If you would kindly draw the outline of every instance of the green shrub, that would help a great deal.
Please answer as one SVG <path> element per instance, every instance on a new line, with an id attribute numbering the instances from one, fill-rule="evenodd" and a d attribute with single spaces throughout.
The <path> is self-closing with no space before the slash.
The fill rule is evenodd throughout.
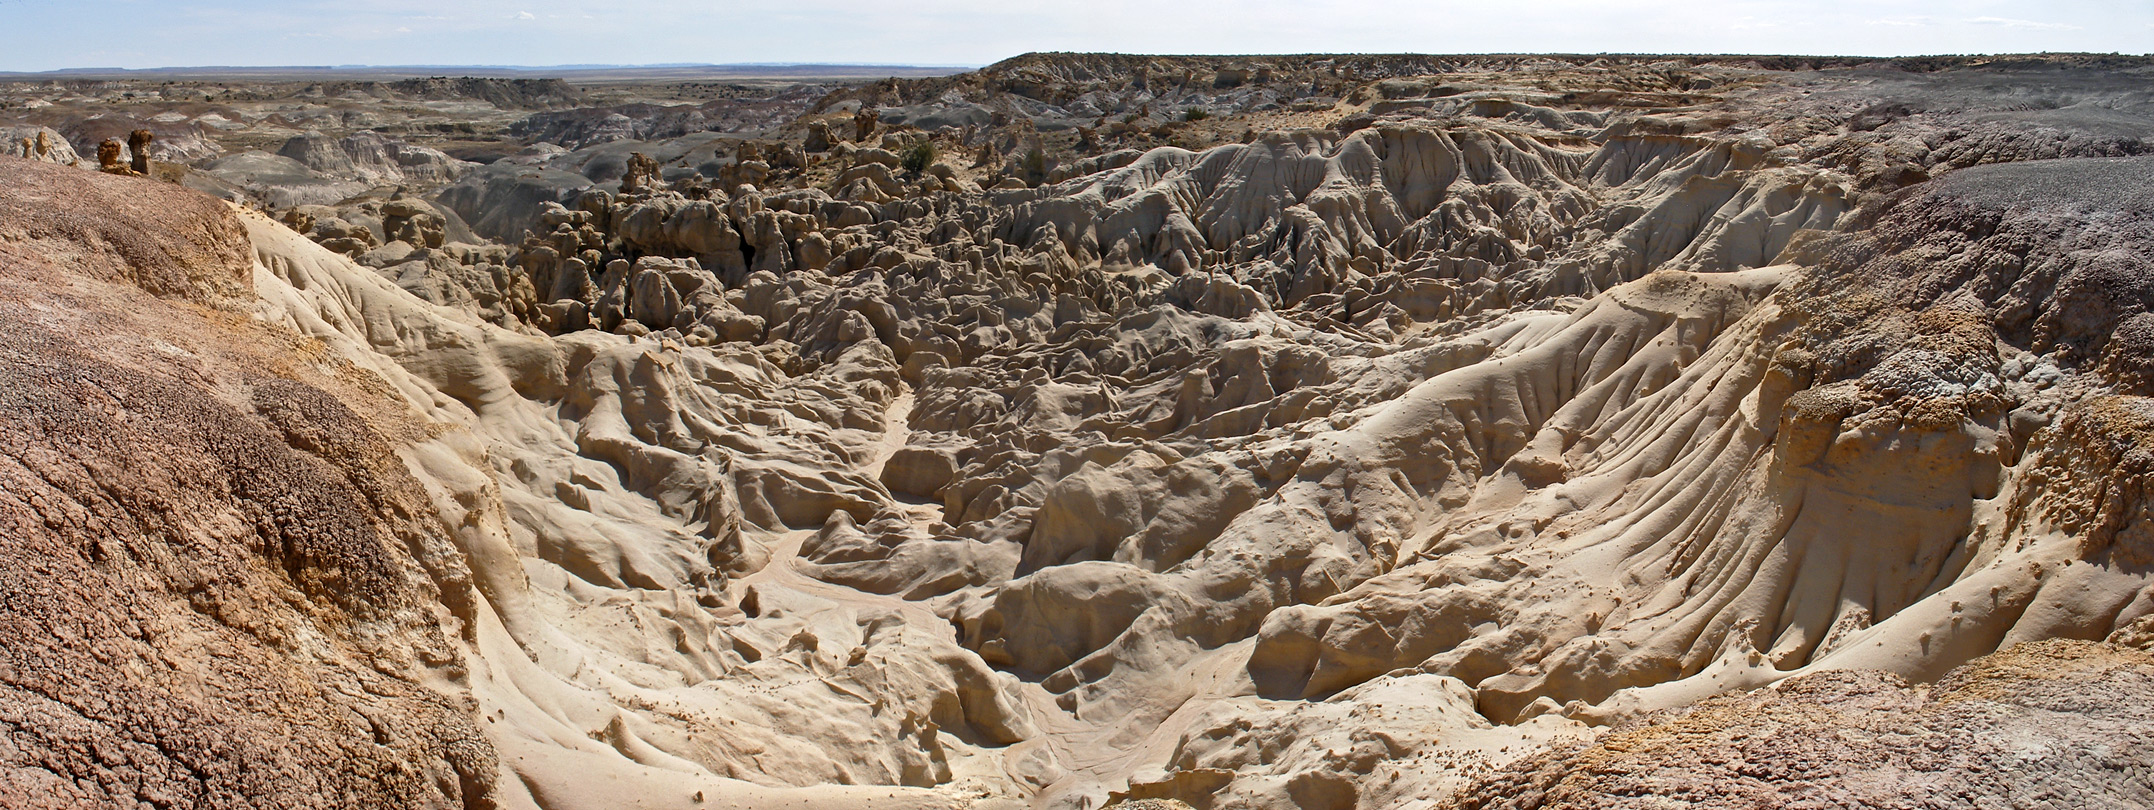
<path id="1" fill-rule="evenodd" d="M 1184 121 L 1189 122 L 1194 122 L 1204 120 L 1209 117 L 1209 113 L 1205 109 L 1192 107 L 1185 110 L 1183 117 Z"/>
<path id="2" fill-rule="evenodd" d="M 900 159 L 901 168 L 907 175 L 916 177 L 934 164 L 939 156 L 937 148 L 932 140 L 922 140 L 905 150 Z"/>
<path id="3" fill-rule="evenodd" d="M 1046 154 L 1040 149 L 1036 147 L 1027 151 L 1023 158 L 1021 166 L 1024 177 L 1028 184 L 1037 185 L 1044 182 L 1048 175 L 1049 169 Z"/>

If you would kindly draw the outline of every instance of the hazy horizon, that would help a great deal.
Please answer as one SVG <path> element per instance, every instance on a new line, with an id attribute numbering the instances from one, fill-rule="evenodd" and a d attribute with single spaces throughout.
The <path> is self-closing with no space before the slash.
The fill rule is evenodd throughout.
<path id="1" fill-rule="evenodd" d="M 1632 0 L 1522 0 L 1505 4 L 1437 2 L 1402 5 L 1368 0 L 1141 2 L 1114 0 L 1012 4 L 970 0 L 928 0 L 902 7 L 818 0 L 770 4 L 629 0 L 604 6 L 575 0 L 481 0 L 460 4 L 390 0 L 362 5 L 313 1 L 220 0 L 175 4 L 114 0 L 85 15 L 79 5 L 29 0 L 0 0 L 0 72 L 219 67 L 443 66 L 524 67 L 798 64 L 968 67 L 1034 51 L 1243 54 L 1306 53 L 1540 53 L 1801 54 L 1860 56 L 2051 52 L 2154 53 L 2154 4 L 2116 0 L 1979 0 L 1973 3 L 1932 0 L 1762 0 L 1651 2 Z"/>
<path id="2" fill-rule="evenodd" d="M 180 64 L 145 67 L 121 67 L 109 65 L 91 65 L 32 71 L 0 69 L 0 73 L 29 74 L 94 72 L 109 71 L 141 72 L 231 70 L 262 71 L 286 69 L 299 70 L 344 71 L 411 69 L 476 69 L 510 71 L 561 71 L 720 68 L 786 68 L 809 67 L 943 69 L 975 70 L 990 63 L 948 64 L 876 62 L 788 61 L 784 62 L 720 62 L 509 64 L 477 63 L 407 63 L 281 64 L 242 65 L 236 64 Z"/>

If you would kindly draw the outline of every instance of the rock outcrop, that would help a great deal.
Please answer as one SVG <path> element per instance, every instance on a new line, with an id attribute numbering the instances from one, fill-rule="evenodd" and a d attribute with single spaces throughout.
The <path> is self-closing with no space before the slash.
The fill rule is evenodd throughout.
<path id="1" fill-rule="evenodd" d="M 136 175 L 148 176 L 150 172 L 149 148 L 154 140 L 154 134 L 148 130 L 138 129 L 130 133 L 128 140 L 128 151 L 130 159 L 130 167 Z"/>
<path id="2" fill-rule="evenodd" d="M 1910 807 L 2021 806 L 2132 807 L 2154 801 L 2154 785 L 2137 772 L 2154 752 L 2146 727 L 2146 691 L 2154 681 L 2154 659 L 2142 652 L 2060 640 L 2023 644 L 1967 664 L 1932 684 L 1917 685 L 1877 672 L 1841 671 L 1803 676 L 1755 693 L 1709 698 L 1691 707 L 1642 718 L 1595 741 L 1564 744 L 1481 777 L 1443 806 L 1461 808 L 1604 808 L 1660 806 L 1650 797 L 1676 795 L 1702 806 L 1775 806 L 1799 803 Z"/>
<path id="3" fill-rule="evenodd" d="M 308 205 L 332 205 L 366 191 L 367 184 L 356 181 L 339 180 L 311 169 L 293 158 L 256 151 L 251 151 L 217 159 L 202 167 L 202 172 L 241 190 L 274 208 L 285 209 Z"/>
<path id="4" fill-rule="evenodd" d="M 0 562 L 8 604 L 0 679 L 7 716 L 0 794 L 13 807 L 116 807 L 158 803 L 232 807 L 497 806 L 498 757 L 465 704 L 438 686 L 467 680 L 469 660 L 454 641 L 474 620 L 470 574 L 424 488 L 398 459 L 396 435 L 410 427 L 375 389 L 291 362 L 285 336 L 238 315 L 255 301 L 252 247 L 237 218 L 221 203 L 173 187 L 0 158 L 0 255 L 8 329 L 0 341 L 0 387 L 8 392 L 0 443 L 0 515 L 11 541 Z M 44 308 L 54 289 L 69 289 L 66 309 Z"/>
<path id="5" fill-rule="evenodd" d="M 433 187 L 453 182 L 470 169 L 470 164 L 452 158 L 438 150 L 419 147 L 365 130 L 339 139 L 316 132 L 308 132 L 286 141 L 276 154 L 294 160 L 312 171 L 331 177 L 374 185 L 395 185 L 406 184 Z"/>
<path id="6" fill-rule="evenodd" d="M 0 386 L 10 387 L 0 515 L 31 541 L 0 577 L 86 584 L 25 602 L 0 684 L 23 695 L 0 746 L 0 794 L 58 805 L 176 803 L 427 806 L 1384 808 L 1834 804 L 2139 806 L 2152 795 L 2143 736 L 2154 608 L 2146 476 L 2154 470 L 2154 157 L 2144 156 L 2143 59 L 2056 56 L 2011 62 L 1560 57 L 1140 57 L 1035 54 L 962 76 L 848 86 L 767 138 L 708 132 L 661 138 L 567 114 L 530 122 L 589 143 L 532 147 L 423 194 L 340 180 L 346 138 L 223 158 L 205 173 L 288 202 L 274 218 L 152 182 L 0 157 L 0 251 L 30 271 L 0 275 Z"/>
<path id="7" fill-rule="evenodd" d="M 113 139 L 108 139 L 100 143 L 98 150 L 99 170 L 109 174 L 138 174 L 130 168 L 121 164 L 122 151 L 120 142 Z"/>
<path id="8" fill-rule="evenodd" d="M 16 156 L 26 159 L 68 165 L 80 163 L 80 158 L 70 143 L 56 131 L 48 127 L 0 127 L 0 136 L 15 151 L 9 156 Z"/>

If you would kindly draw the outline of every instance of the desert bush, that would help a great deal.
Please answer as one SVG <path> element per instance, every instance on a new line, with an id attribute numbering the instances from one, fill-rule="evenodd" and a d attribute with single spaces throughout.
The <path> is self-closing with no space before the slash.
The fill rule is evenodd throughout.
<path id="1" fill-rule="evenodd" d="M 932 140 L 921 140 L 905 150 L 900 157 L 900 168 L 909 176 L 917 177 L 936 161 L 939 156 L 938 150 Z"/>
<path id="2" fill-rule="evenodd" d="M 1042 149 L 1035 147 L 1026 152 L 1021 163 L 1022 175 L 1028 184 L 1036 186 L 1044 182 L 1048 178 L 1049 168 L 1046 155 Z"/>

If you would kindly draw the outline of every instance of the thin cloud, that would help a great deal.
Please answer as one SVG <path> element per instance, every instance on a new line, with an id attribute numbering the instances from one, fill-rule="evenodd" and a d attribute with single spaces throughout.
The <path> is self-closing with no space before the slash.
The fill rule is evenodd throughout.
<path id="1" fill-rule="evenodd" d="M 1921 27 L 1926 27 L 1932 24 L 1932 18 L 1919 17 L 1906 17 L 1875 19 L 1867 20 L 1866 24 L 1876 26 Z"/>
<path id="2" fill-rule="evenodd" d="M 2029 20 L 1986 16 L 1967 19 L 1968 23 L 1983 25 L 1992 25 L 2031 30 L 2056 30 L 2061 31 L 2082 30 L 2080 26 L 2058 23 L 2052 23 Z"/>

